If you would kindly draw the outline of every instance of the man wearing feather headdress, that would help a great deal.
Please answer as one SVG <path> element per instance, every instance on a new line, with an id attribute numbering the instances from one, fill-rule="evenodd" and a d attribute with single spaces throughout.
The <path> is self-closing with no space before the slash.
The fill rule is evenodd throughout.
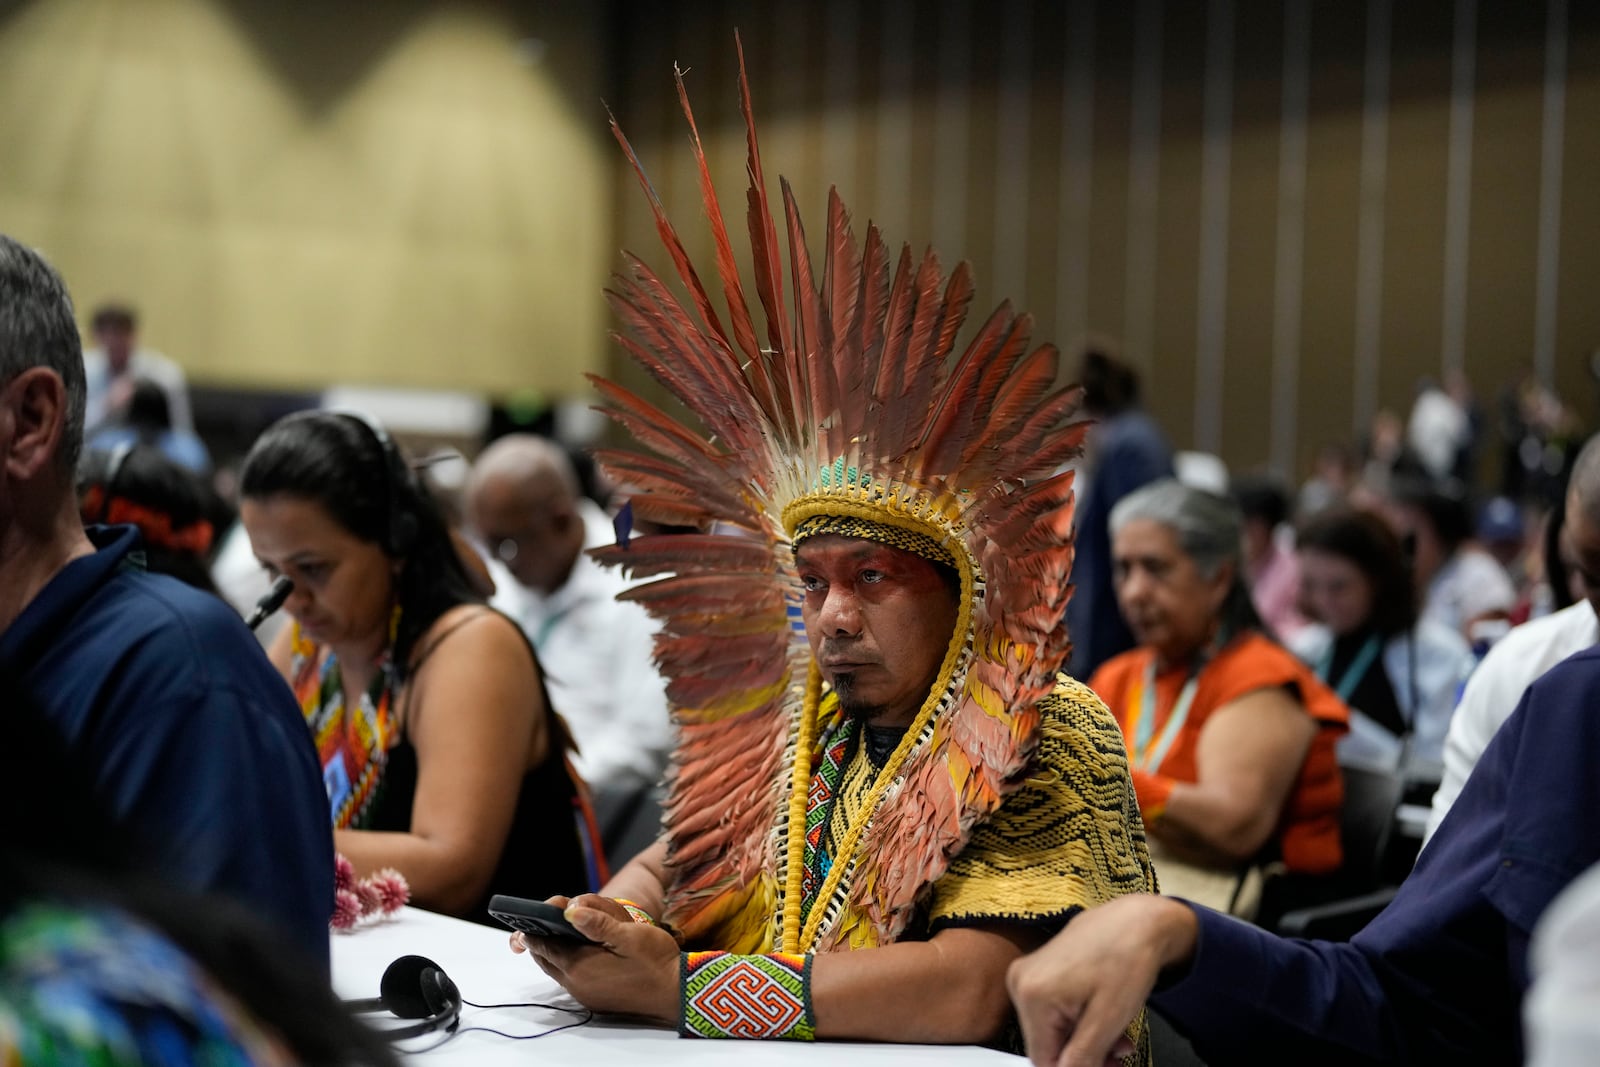
<path id="1" fill-rule="evenodd" d="M 629 329 L 619 340 L 694 416 L 683 422 L 609 382 L 595 380 L 613 414 L 646 450 L 599 456 L 637 493 L 632 507 L 660 521 L 739 530 L 748 536 L 639 537 L 596 556 L 654 581 L 626 593 L 663 621 L 657 649 L 678 733 L 661 841 L 594 894 L 570 901 L 569 918 L 600 947 L 512 939 L 588 1007 L 655 1018 L 690 1037 L 861 1038 L 954 1044 L 1007 1039 L 1006 967 L 1087 907 L 1155 886 L 1119 731 L 1107 709 L 1084 687 L 1057 674 L 1069 647 L 1059 623 L 1070 591 L 1071 475 L 1052 475 L 1081 445 L 1076 390 L 1056 388 L 1056 349 L 1027 347 L 1031 320 L 1002 303 L 957 358 L 955 345 L 974 287 L 965 263 L 946 279 L 931 251 L 917 264 L 905 248 L 895 270 L 876 226 L 859 246 L 837 194 L 830 196 L 825 257 L 815 272 L 788 183 L 782 185 L 794 303 L 785 303 L 777 229 L 766 193 L 740 58 L 748 138 L 750 234 L 766 342 L 761 342 L 687 105 L 729 321 L 725 326 L 621 132 L 689 301 L 682 303 L 643 262 L 631 258 L 609 297 Z M 1141 1019 L 1123 1042 L 1134 1063 L 1146 1058 Z"/>

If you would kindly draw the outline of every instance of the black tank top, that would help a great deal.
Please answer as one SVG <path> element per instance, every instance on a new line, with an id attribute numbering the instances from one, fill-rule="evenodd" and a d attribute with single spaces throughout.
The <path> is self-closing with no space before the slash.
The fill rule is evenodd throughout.
<path id="1" fill-rule="evenodd" d="M 535 665 L 548 722 L 549 748 L 543 761 L 525 773 L 520 786 L 512 822 L 503 851 L 483 898 L 461 917 L 488 925 L 499 925 L 485 911 L 491 895 L 506 894 L 538 900 L 557 894 L 575 895 L 588 890 L 588 872 L 579 830 L 581 815 L 577 788 L 566 758 L 572 743 L 563 722 L 551 709 L 543 673 L 532 645 L 514 621 L 501 615 L 520 634 Z M 376 798 L 368 828 L 379 831 L 410 832 L 418 772 L 417 755 L 405 731 L 403 717 L 402 736 L 388 751 L 380 795 Z M 411 666 L 412 677 L 455 628 L 476 617 L 476 613 L 437 637 Z"/>
<path id="2" fill-rule="evenodd" d="M 462 918 L 497 926 L 485 911 L 490 895 L 501 893 L 539 900 L 558 894 L 576 894 L 587 890 L 587 874 L 577 828 L 576 788 L 565 766 L 564 753 L 552 745 L 552 752 L 522 779 L 512 824 L 496 870 L 482 899 Z M 372 830 L 409 832 L 418 774 L 416 752 L 404 737 L 389 750 L 383 785 L 371 823 Z"/>

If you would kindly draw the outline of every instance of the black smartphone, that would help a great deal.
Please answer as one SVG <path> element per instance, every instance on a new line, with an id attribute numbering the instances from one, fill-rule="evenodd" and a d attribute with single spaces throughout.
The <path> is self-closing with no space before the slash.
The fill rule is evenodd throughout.
<path id="1" fill-rule="evenodd" d="M 546 902 L 506 895 L 493 895 L 487 909 L 490 915 L 506 925 L 531 937 L 547 937 L 564 938 L 591 944 L 597 944 L 576 929 L 566 918 L 561 908 Z"/>

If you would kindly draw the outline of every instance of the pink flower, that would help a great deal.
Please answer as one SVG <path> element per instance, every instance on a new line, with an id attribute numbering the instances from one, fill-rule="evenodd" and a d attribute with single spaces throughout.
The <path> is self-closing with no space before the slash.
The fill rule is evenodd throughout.
<path id="1" fill-rule="evenodd" d="M 383 897 L 371 878 L 367 878 L 358 883 L 354 891 L 360 902 L 361 914 L 364 919 L 374 916 L 380 912 L 383 904 Z"/>
<path id="2" fill-rule="evenodd" d="M 381 909 L 385 915 L 392 915 L 399 911 L 410 899 L 409 886 L 402 874 L 392 868 L 384 868 L 375 873 L 370 880 L 382 898 Z"/>
<path id="3" fill-rule="evenodd" d="M 352 890 L 340 888 L 336 890 L 334 912 L 329 925 L 334 930 L 349 931 L 354 929 L 362 914 L 362 902 Z"/>
<path id="4" fill-rule="evenodd" d="M 347 931 L 355 929 L 361 923 L 394 915 L 410 901 L 410 888 L 405 878 L 394 868 L 384 868 L 363 879 L 357 879 L 352 865 L 346 857 L 336 854 L 335 861 L 336 886 L 335 907 L 329 926 L 334 930 Z"/>
<path id="5" fill-rule="evenodd" d="M 336 853 L 334 867 L 336 882 L 336 888 L 340 890 L 354 890 L 356 882 L 356 878 L 353 866 L 349 860 L 341 854 Z"/>

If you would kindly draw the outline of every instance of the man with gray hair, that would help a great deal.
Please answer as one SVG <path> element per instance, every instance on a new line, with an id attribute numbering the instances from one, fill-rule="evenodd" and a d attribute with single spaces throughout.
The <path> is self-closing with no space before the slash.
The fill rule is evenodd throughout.
<path id="1" fill-rule="evenodd" d="M 299 945 L 306 962 L 328 966 L 327 926 L 334 902 L 332 839 L 316 753 L 292 696 L 242 623 L 224 603 L 166 576 L 145 573 L 135 527 L 82 528 L 74 484 L 84 427 L 85 381 L 79 337 L 65 283 L 37 253 L 0 234 L 0 663 L 32 697 L 94 784 L 94 801 L 123 829 L 152 874 L 191 890 L 214 892 L 243 902 Z"/>
<path id="2" fill-rule="evenodd" d="M 1559 661 L 1600 642 L 1600 504 L 1600 435 L 1595 436 L 1582 448 L 1570 476 L 1560 546 L 1587 597 L 1551 615 L 1520 625 L 1493 646 L 1468 680 L 1450 724 L 1444 747 L 1444 771 L 1433 800 L 1423 845 L 1434 835 L 1496 732 L 1513 711 L 1524 690 Z"/>

